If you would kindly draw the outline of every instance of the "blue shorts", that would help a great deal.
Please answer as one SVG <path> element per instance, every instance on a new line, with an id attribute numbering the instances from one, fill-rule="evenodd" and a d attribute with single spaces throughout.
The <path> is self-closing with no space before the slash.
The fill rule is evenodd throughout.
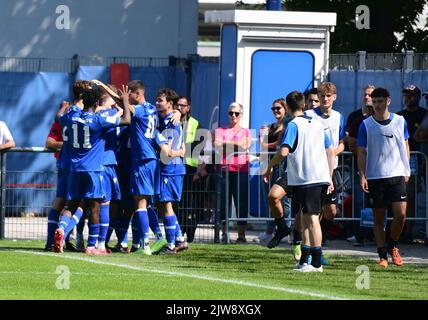
<path id="1" fill-rule="evenodd" d="M 105 199 L 105 189 L 103 181 L 103 177 L 100 171 L 94 171 L 92 172 L 70 172 L 68 188 L 67 196 L 67 200 L 95 199 Z"/>
<path id="2" fill-rule="evenodd" d="M 108 165 L 104 166 L 104 171 L 102 171 L 103 181 L 106 194 L 105 198 L 104 199 L 105 201 L 116 200 L 120 200 L 121 198 L 121 191 L 119 185 L 118 177 L 116 172 L 117 168 L 116 165 Z"/>
<path id="3" fill-rule="evenodd" d="M 67 194 L 69 175 L 69 170 L 59 168 L 58 171 L 58 176 L 56 192 L 56 197 L 59 198 L 64 198 L 64 200 L 67 196 Z"/>
<path id="4" fill-rule="evenodd" d="M 156 177 L 159 171 L 157 159 L 149 159 L 151 160 L 137 161 L 133 163 L 132 168 L 130 180 L 130 192 L 132 195 L 147 196 L 151 196 L 157 193 L 158 189 L 158 180 Z"/>
<path id="5" fill-rule="evenodd" d="M 160 192 L 156 197 L 158 202 L 180 202 L 183 188 L 184 175 L 176 175 L 174 176 L 161 176 L 160 187 Z"/>

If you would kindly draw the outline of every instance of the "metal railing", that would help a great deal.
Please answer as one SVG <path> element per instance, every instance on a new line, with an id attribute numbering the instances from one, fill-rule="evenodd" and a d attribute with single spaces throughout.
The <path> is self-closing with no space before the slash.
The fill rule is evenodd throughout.
<path id="1" fill-rule="evenodd" d="M 91 56 L 82 56 L 76 55 L 70 58 L 60 58 L 36 57 L 32 58 L 16 57 L 0 57 L 0 72 L 58 72 L 73 73 L 79 65 L 86 66 L 108 66 L 114 63 L 127 63 L 131 67 L 152 67 L 175 66 L 184 66 L 191 62 L 197 61 L 218 63 L 219 57 L 203 57 L 196 55 L 190 55 L 186 58 L 167 57 L 113 57 Z M 354 71 L 363 70 L 428 70 L 428 53 L 415 53 L 412 51 L 408 51 L 401 53 L 367 53 L 363 50 L 355 53 L 337 54 L 333 54 L 329 55 L 329 66 L 330 70 L 350 70 Z"/>
<path id="2" fill-rule="evenodd" d="M 269 207 L 267 205 L 268 216 L 260 216 L 263 211 L 263 205 L 261 201 L 263 189 L 251 186 L 251 180 L 256 179 L 261 179 L 260 173 L 264 172 L 264 168 L 267 164 L 267 156 L 271 156 L 275 154 L 274 152 L 260 152 L 256 153 L 240 152 L 229 154 L 226 161 L 225 180 L 225 198 L 221 199 L 225 201 L 226 213 L 224 222 L 225 224 L 225 237 L 226 243 L 230 243 L 230 223 L 239 221 L 256 222 L 265 222 L 274 220 L 271 215 Z M 360 190 L 359 180 L 355 180 L 358 174 L 355 158 L 351 152 L 344 152 L 339 156 L 338 169 L 342 178 L 338 190 L 338 210 L 334 221 L 352 221 L 356 222 L 361 221 L 361 217 L 355 210 L 355 198 L 356 192 L 361 192 L 363 199 L 362 209 L 366 208 L 364 191 L 355 189 L 357 186 Z M 247 202 L 247 209 L 246 218 L 239 218 L 237 214 L 233 217 L 229 198 L 230 174 L 230 164 L 233 157 L 244 154 L 253 158 L 251 162 L 261 169 L 252 174 L 250 169 L 246 193 L 252 196 L 243 200 Z M 427 244 L 428 234 L 428 190 L 427 186 L 428 176 L 427 158 L 422 152 L 412 151 L 411 156 L 417 159 L 412 162 L 417 164 L 412 166 L 413 188 L 415 190 L 414 203 L 414 215 L 407 215 L 406 221 L 425 221 L 425 241 Z M 345 207 L 345 198 L 352 194 L 352 205 L 351 212 L 346 212 Z M 237 207 L 241 202 L 239 196 L 243 193 L 238 191 L 238 199 L 234 199 L 236 213 L 241 209 Z M 257 206 L 251 206 L 250 199 L 257 195 L 259 200 Z M 423 195 L 422 206 L 418 198 L 418 194 Z M 294 222 L 294 218 L 286 218 L 285 220 Z M 267 194 L 265 194 L 265 200 L 267 203 Z M 387 220 L 392 220 L 389 214 Z M 270 190 L 271 182 L 270 181 L 269 188 Z"/>
<path id="3" fill-rule="evenodd" d="M 195 241 L 220 242 L 221 223 L 225 223 L 225 231 L 226 241 L 230 243 L 230 224 L 234 222 L 243 221 L 254 223 L 273 221 L 267 202 L 267 195 L 264 189 L 261 175 L 267 162 L 267 157 L 275 153 L 247 153 L 250 157 L 250 171 L 248 175 L 247 194 L 251 195 L 245 199 L 247 206 L 246 218 L 233 217 L 233 210 L 240 212 L 235 208 L 239 203 L 243 194 L 238 189 L 238 197 L 234 207 L 227 201 L 230 187 L 230 169 L 228 165 L 223 173 L 220 165 L 213 165 L 210 174 L 198 182 L 194 182 L 192 172 L 186 178 L 181 202 L 176 205 L 176 212 L 183 230 L 193 234 Z M 0 178 L 1 201 L 0 205 L 0 239 L 44 239 L 46 235 L 47 214 L 55 195 L 57 170 L 40 172 L 12 171 L 6 171 L 7 153 L 52 153 L 52 151 L 44 148 L 15 148 L 1 153 L 0 162 L 1 173 Z M 340 183 L 337 221 L 352 221 L 357 222 L 361 219 L 355 210 L 355 197 L 352 197 L 352 208 L 351 213 L 346 211 L 344 198 L 356 192 L 355 188 L 359 186 L 357 179 L 355 159 L 350 152 L 344 152 L 339 158 L 339 164 L 338 169 L 341 173 L 342 179 Z M 411 152 L 412 156 L 418 157 L 416 172 L 413 179 L 414 189 L 419 190 L 414 198 L 415 216 L 407 216 L 407 221 L 425 222 L 425 239 L 428 233 L 428 192 L 426 185 L 428 179 L 427 160 L 424 154 L 417 152 Z M 222 207 L 224 208 L 225 220 L 220 221 Z M 239 154 L 235 153 L 229 156 L 228 160 Z M 287 221 L 295 221 L 291 216 Z M 224 191 L 225 197 L 220 196 Z"/>
<path id="4" fill-rule="evenodd" d="M 32 172 L 26 171 L 12 171 L 6 169 L 8 155 L 15 153 L 28 153 L 36 155 L 42 153 L 53 153 L 54 151 L 43 148 L 13 148 L 5 152 L 1 152 L 0 163 L 0 188 L 1 192 L 0 211 L 0 239 L 29 239 L 40 240 L 46 238 L 48 213 L 56 196 L 57 170 Z M 217 185 L 216 171 L 214 166 L 211 172 L 203 178 L 193 181 L 193 173 L 186 174 L 181 203 L 176 203 L 174 209 L 183 231 L 187 233 L 188 240 L 190 234 L 195 241 L 204 242 L 219 242 L 219 232 L 218 211 L 220 198 L 217 194 L 220 190 Z M 133 238 L 130 232 L 129 239 Z"/>

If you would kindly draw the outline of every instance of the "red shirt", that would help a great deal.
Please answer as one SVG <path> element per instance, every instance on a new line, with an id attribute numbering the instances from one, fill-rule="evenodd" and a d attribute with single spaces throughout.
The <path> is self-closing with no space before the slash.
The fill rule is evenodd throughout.
<path id="1" fill-rule="evenodd" d="M 54 122 L 51 127 L 49 132 L 48 137 L 51 138 L 57 142 L 63 142 L 62 131 L 62 127 L 58 122 Z M 58 160 L 60 153 L 59 151 L 54 154 L 54 157 Z"/>

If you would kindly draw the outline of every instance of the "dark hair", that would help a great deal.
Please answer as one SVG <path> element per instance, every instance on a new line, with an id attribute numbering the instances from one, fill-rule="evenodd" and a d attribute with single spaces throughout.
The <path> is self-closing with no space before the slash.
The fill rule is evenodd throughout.
<path id="1" fill-rule="evenodd" d="M 85 80 L 78 80 L 80 81 L 75 81 L 72 88 L 74 100 L 81 100 L 83 95 L 84 90 L 90 87 L 90 82 Z"/>
<path id="2" fill-rule="evenodd" d="M 128 87 L 131 92 L 134 92 L 138 90 L 142 90 L 143 92 L 145 91 L 145 87 L 142 81 L 138 80 L 134 80 L 128 83 Z"/>
<path id="3" fill-rule="evenodd" d="M 304 92 L 305 100 L 308 99 L 308 98 L 310 94 L 314 94 L 317 95 L 318 93 L 318 89 L 316 88 L 310 88 L 312 89 L 308 89 Z"/>
<path id="4" fill-rule="evenodd" d="M 84 89 L 82 95 L 84 107 L 86 109 L 96 106 L 94 105 L 97 103 L 101 96 L 101 91 L 99 86 L 95 84 L 91 84 L 91 85 Z"/>
<path id="5" fill-rule="evenodd" d="M 186 99 L 186 100 L 189 106 L 190 104 L 191 106 L 191 102 L 190 98 L 189 98 L 186 96 L 178 96 L 178 97 L 177 101 L 181 99 Z"/>
<path id="6" fill-rule="evenodd" d="M 178 100 L 178 96 L 177 94 L 174 90 L 167 88 L 163 88 L 158 91 L 157 97 L 162 96 L 162 95 L 165 96 L 167 102 L 172 102 L 173 105 L 177 104 Z"/>
<path id="7" fill-rule="evenodd" d="M 373 90 L 370 96 L 373 98 L 375 97 L 379 97 L 386 98 L 390 97 L 390 94 L 388 90 L 384 88 L 378 87 Z"/>
<path id="8" fill-rule="evenodd" d="M 286 97 L 287 107 L 288 105 L 289 110 L 293 113 L 299 110 L 304 110 L 305 104 L 305 100 L 304 96 L 301 92 L 297 91 L 291 91 Z"/>

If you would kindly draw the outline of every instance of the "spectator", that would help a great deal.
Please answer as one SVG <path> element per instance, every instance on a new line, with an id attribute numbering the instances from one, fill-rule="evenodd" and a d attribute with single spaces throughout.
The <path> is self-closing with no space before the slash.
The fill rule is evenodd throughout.
<path id="1" fill-rule="evenodd" d="M 287 113 L 287 106 L 284 99 L 280 98 L 273 101 L 271 109 L 276 120 L 277 121 L 261 128 L 259 137 L 261 149 L 263 151 L 276 152 L 285 131 L 286 124 L 284 123 Z M 268 183 L 264 183 L 265 192 L 268 196 L 270 188 L 277 179 L 279 179 L 283 168 L 286 164 L 285 160 L 279 165 L 274 167 L 270 181 Z M 275 228 L 275 223 L 272 221 L 268 221 L 265 232 L 259 235 L 259 240 L 264 241 L 271 238 Z M 284 209 L 284 218 L 291 218 L 291 207 L 290 198 L 284 196 L 281 201 Z M 292 221 L 288 221 L 286 226 L 290 227 Z M 269 155 L 269 159 L 273 158 Z"/>
<path id="2" fill-rule="evenodd" d="M 363 107 L 356 111 L 361 112 L 351 123 L 348 127 L 348 131 L 347 140 L 349 147 L 355 158 L 353 171 L 354 173 L 354 186 L 353 190 L 354 208 L 354 217 L 360 217 L 361 211 L 364 207 L 364 201 L 363 192 L 359 186 L 358 165 L 357 167 L 356 155 L 358 132 L 361 123 L 368 117 L 373 114 L 373 108 L 370 94 L 374 90 L 374 86 L 370 85 L 364 86 Z M 354 237 L 347 240 L 354 242 L 355 240 L 355 246 L 363 246 L 365 240 L 371 240 L 372 237 L 370 232 L 360 227 L 360 221 L 354 221 L 353 226 Z M 352 115 L 352 112 L 348 119 L 347 123 L 350 123 L 349 119 Z"/>
<path id="3" fill-rule="evenodd" d="M 356 146 L 356 141 L 352 140 L 352 142 L 355 142 L 353 146 L 350 146 L 349 138 L 349 133 L 351 129 L 351 127 L 355 122 L 357 119 L 361 123 L 363 118 L 365 118 L 366 110 L 367 105 L 371 105 L 371 99 L 370 95 L 371 93 L 375 88 L 375 86 L 371 84 L 367 84 L 363 89 L 363 105 L 360 109 L 355 110 L 349 114 L 345 125 L 345 134 L 346 132 L 345 142 L 350 151 L 354 153 Z M 354 151 L 350 149 L 354 147 Z M 358 125 L 357 129 L 357 131 L 359 127 Z"/>
<path id="4" fill-rule="evenodd" d="M 420 143 L 414 140 L 414 135 L 416 131 L 420 126 L 422 121 L 427 113 L 427 110 L 419 106 L 421 95 L 420 89 L 414 85 L 409 85 L 403 91 L 403 95 L 405 107 L 406 108 L 396 113 L 403 116 L 407 123 L 409 136 L 409 141 L 410 151 L 420 151 Z M 417 185 L 416 176 L 417 172 L 420 179 L 421 177 L 422 170 L 417 171 L 418 163 L 421 168 L 422 162 L 419 164 L 417 155 L 412 155 L 410 159 L 411 175 L 407 185 L 407 192 L 408 196 L 407 203 L 407 217 L 411 218 L 415 217 L 415 196 L 417 191 L 416 183 Z M 414 220 L 406 220 L 405 230 L 403 232 L 401 242 L 412 244 L 413 242 L 413 232 Z"/>
<path id="5" fill-rule="evenodd" d="M 221 189 L 222 193 L 222 199 L 225 199 L 225 183 L 228 183 L 229 189 L 229 193 L 226 200 L 230 203 L 233 196 L 238 218 L 246 218 L 248 215 L 248 188 L 249 156 L 246 154 L 237 155 L 230 157 L 230 155 L 236 152 L 247 152 L 251 144 L 251 134 L 249 129 L 240 127 L 240 123 L 243 113 L 243 107 L 240 103 L 234 102 L 229 105 L 228 111 L 229 119 L 229 125 L 226 127 L 216 128 L 214 136 L 214 144 L 221 156 L 222 171 L 225 177 L 226 167 L 226 160 L 228 160 L 229 170 L 229 181 L 224 181 Z M 245 243 L 246 239 L 245 234 L 247 223 L 246 221 L 238 221 L 238 234 L 237 243 Z M 225 201 L 221 201 L 221 222 L 225 219 L 226 215 L 225 206 Z M 225 222 L 221 224 L 222 233 L 222 240 L 225 241 Z"/>
<path id="6" fill-rule="evenodd" d="M 10 131 L 7 126 L 5 122 L 1 121 L 0 122 L 0 151 L 5 151 L 11 148 L 15 147 L 15 143 L 12 136 Z"/>
<path id="7" fill-rule="evenodd" d="M 424 153 L 427 158 L 428 158 L 428 112 L 423 119 L 420 125 L 413 136 L 413 138 L 416 142 L 420 144 L 420 151 Z M 428 91 L 422 94 L 426 101 L 426 106 L 428 107 Z"/>
<path id="8" fill-rule="evenodd" d="M 186 146 L 185 168 L 186 174 L 184 177 L 184 183 L 183 194 L 178 211 L 178 217 L 183 233 L 187 235 L 187 242 L 193 242 L 198 222 L 201 220 L 202 215 L 201 208 L 203 208 L 202 199 L 202 195 L 196 191 L 203 189 L 203 185 L 205 184 L 205 179 L 193 179 L 197 172 L 198 158 L 192 157 L 195 146 L 198 142 L 196 139 L 198 130 L 201 129 L 199 122 L 190 114 L 191 106 L 190 98 L 183 96 L 179 96 L 177 103 L 174 107 L 181 113 L 181 122 L 183 129 L 184 139 Z"/>

